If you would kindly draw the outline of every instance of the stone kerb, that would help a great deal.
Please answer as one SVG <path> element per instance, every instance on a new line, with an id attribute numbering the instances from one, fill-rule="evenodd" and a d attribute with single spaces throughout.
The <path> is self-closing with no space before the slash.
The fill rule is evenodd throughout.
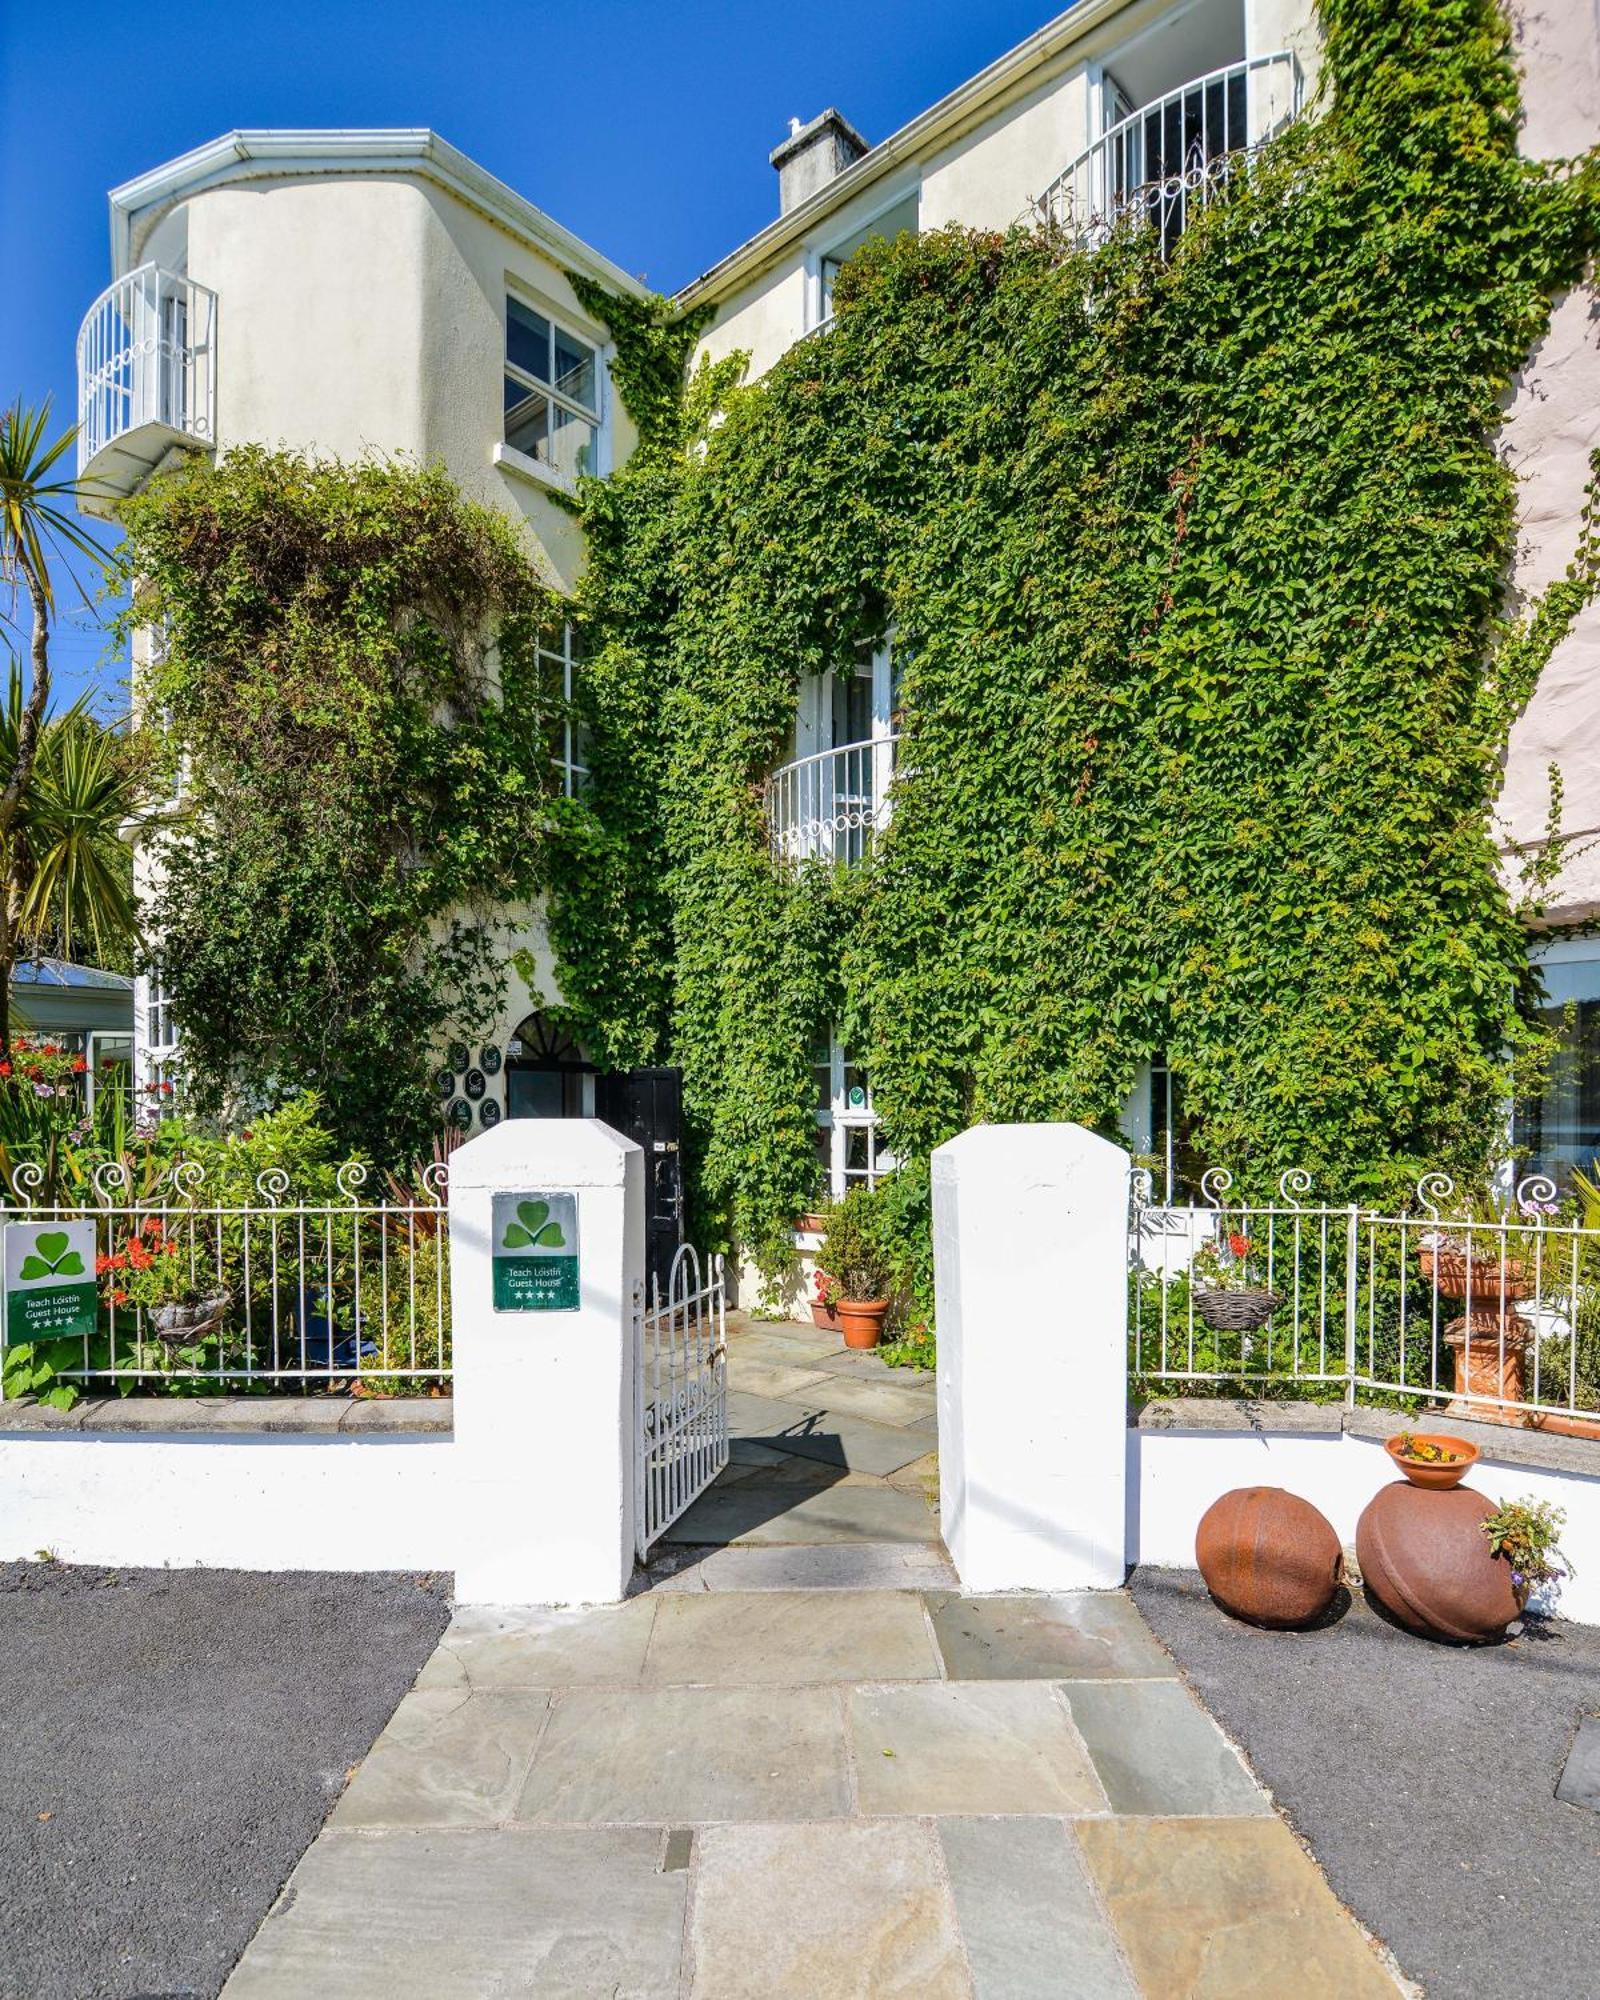
<path id="1" fill-rule="evenodd" d="M 645 1271 L 642 1150 L 597 1120 L 508 1120 L 457 1149 L 450 1165 L 451 1282 L 455 1429 L 462 1546 L 456 1564 L 456 1601 L 480 1604 L 575 1604 L 617 1601 L 627 1589 L 633 1559 L 636 1306 Z"/>
<path id="2" fill-rule="evenodd" d="M 1067 1124 L 976 1126 L 935 1151 L 932 1163 L 939 1369 L 941 1522 L 944 1538 L 964 1587 L 972 1591 L 1114 1587 L 1124 1582 L 1126 1525 L 1126 1291 L 1128 1154 L 1086 1129 Z"/>

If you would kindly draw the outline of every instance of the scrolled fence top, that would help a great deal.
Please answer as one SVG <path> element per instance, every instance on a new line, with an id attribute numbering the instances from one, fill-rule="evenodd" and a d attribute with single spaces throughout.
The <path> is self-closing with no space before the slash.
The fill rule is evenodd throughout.
<path id="1" fill-rule="evenodd" d="M 44 1200 L 50 1178 L 43 1163 L 27 1159 L 10 1162 L 0 1174 L 0 1207 L 52 1213 L 106 1211 L 152 1211 L 207 1207 L 210 1193 L 206 1162 L 193 1158 L 179 1159 L 139 1186 L 132 1161 L 124 1158 L 100 1161 L 90 1173 L 87 1188 L 59 1192 L 54 1200 Z M 353 1210 L 441 1210 L 448 1200 L 448 1162 L 435 1160 L 422 1170 L 414 1195 L 400 1192 L 377 1202 L 365 1195 L 373 1171 L 365 1161 L 350 1158 L 334 1171 L 337 1201 Z M 257 1174 L 252 1185 L 258 1202 L 267 1212 L 305 1207 L 321 1211 L 333 1205 L 326 1195 L 311 1198 L 296 1192 L 290 1172 L 282 1166 L 269 1166 Z M 234 1199 L 217 1204 L 219 1211 L 248 1212 L 251 1204 L 234 1193 Z"/>
<path id="2" fill-rule="evenodd" d="M 1494 1176 L 1485 1188 L 1499 1215 L 1474 1214 L 1470 1200 L 1450 1174 L 1435 1169 L 1422 1175 L 1415 1185 L 1415 1208 L 1408 1204 L 1395 1219 L 1411 1216 L 1464 1229 L 1536 1226 L 1559 1216 L 1562 1190 L 1552 1176 L 1542 1173 L 1527 1174 L 1512 1186 L 1507 1175 Z M 1132 1166 L 1129 1171 L 1130 1202 L 1134 1210 L 1204 1208 L 1218 1214 L 1353 1213 L 1374 1218 L 1385 1212 L 1367 1203 L 1312 1201 L 1315 1183 L 1310 1171 L 1297 1166 L 1285 1170 L 1276 1177 L 1277 1204 L 1264 1196 L 1234 1195 L 1238 1177 L 1227 1167 L 1208 1167 L 1198 1179 L 1198 1200 L 1156 1198 L 1154 1171 L 1147 1166 Z"/>

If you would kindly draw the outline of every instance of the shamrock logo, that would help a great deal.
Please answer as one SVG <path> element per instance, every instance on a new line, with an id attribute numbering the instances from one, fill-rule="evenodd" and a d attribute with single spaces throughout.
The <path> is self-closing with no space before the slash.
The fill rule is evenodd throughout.
<path id="1" fill-rule="evenodd" d="M 80 1253 L 69 1249 L 70 1238 L 66 1231 L 45 1231 L 37 1237 L 33 1252 L 24 1257 L 19 1274 L 20 1280 L 35 1280 L 55 1276 L 83 1275 L 84 1267 Z"/>
<path id="2" fill-rule="evenodd" d="M 548 1220 L 550 1212 L 549 1203 L 542 1201 L 521 1201 L 517 1207 L 518 1222 L 508 1223 L 503 1240 L 502 1248 L 513 1249 L 527 1246 L 555 1248 L 565 1246 L 565 1237 L 559 1224 Z"/>

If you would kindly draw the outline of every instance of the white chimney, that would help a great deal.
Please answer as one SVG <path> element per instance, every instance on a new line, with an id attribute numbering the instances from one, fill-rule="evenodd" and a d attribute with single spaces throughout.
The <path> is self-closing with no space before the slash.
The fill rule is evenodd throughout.
<path id="1" fill-rule="evenodd" d="M 789 135 L 770 155 L 771 164 L 778 170 L 780 184 L 780 214 L 786 214 L 850 166 L 869 149 L 863 137 L 836 109 L 830 107 L 807 124 L 792 116 Z"/>

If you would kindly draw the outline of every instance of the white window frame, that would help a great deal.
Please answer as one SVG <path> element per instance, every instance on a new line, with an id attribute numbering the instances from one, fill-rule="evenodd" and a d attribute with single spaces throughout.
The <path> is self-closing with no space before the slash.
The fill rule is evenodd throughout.
<path id="1" fill-rule="evenodd" d="M 842 1038 L 834 1031 L 828 1037 L 829 1105 L 816 1108 L 814 1115 L 817 1131 L 829 1133 L 827 1194 L 832 1201 L 840 1201 L 852 1186 L 873 1186 L 899 1163 L 880 1145 L 880 1123 L 873 1104 L 870 1086 L 865 1086 L 865 1104 L 853 1107 L 846 1100 L 845 1072 L 851 1065 Z M 850 1132 L 863 1131 L 868 1134 L 868 1166 L 863 1170 L 850 1171 L 847 1167 Z M 821 1069 L 820 1063 L 812 1063 L 813 1070 Z"/>
<path id="2" fill-rule="evenodd" d="M 579 760 L 578 724 L 573 711 L 576 689 L 576 677 L 583 663 L 574 652 L 574 628 L 571 619 L 561 625 L 560 650 L 546 643 L 544 634 L 536 640 L 538 664 L 560 669 L 563 710 L 560 742 L 553 762 L 561 775 L 563 796 L 570 798 L 579 796 L 586 787 L 590 774 L 589 767 Z"/>
<path id="3" fill-rule="evenodd" d="M 169 1118 L 177 1110 L 177 1065 L 180 1044 L 158 960 L 147 972 L 136 976 L 134 1000 L 134 1109 L 137 1117 Z"/>
<path id="4" fill-rule="evenodd" d="M 493 448 L 493 461 L 502 468 L 564 492 L 575 490 L 576 478 L 510 444 L 505 435 L 504 384 L 507 378 L 549 399 L 551 403 L 592 427 L 592 474 L 602 477 L 610 471 L 609 347 L 605 339 L 565 312 L 557 311 L 529 287 L 508 276 L 501 313 L 502 355 L 500 378 L 500 434 Z M 554 333 L 567 333 L 595 353 L 595 401 L 592 409 L 513 363 L 509 353 L 510 306 L 513 301 L 546 320 Z"/>

